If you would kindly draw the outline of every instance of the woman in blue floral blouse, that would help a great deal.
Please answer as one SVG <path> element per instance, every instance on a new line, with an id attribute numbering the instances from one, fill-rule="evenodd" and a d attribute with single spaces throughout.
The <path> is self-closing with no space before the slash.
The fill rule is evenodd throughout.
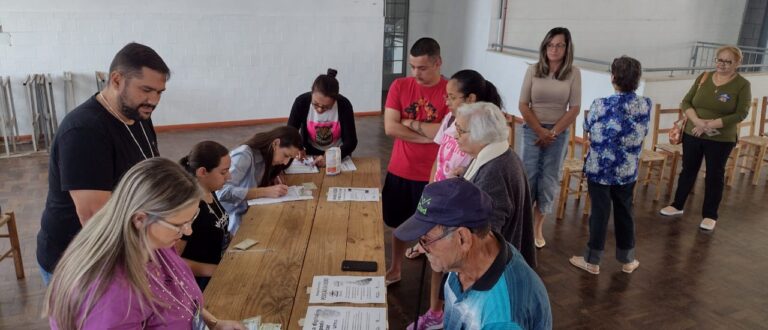
<path id="1" fill-rule="evenodd" d="M 612 82 L 616 93 L 608 97 L 596 99 L 591 106 L 589 114 L 584 123 L 584 130 L 589 133 L 590 147 L 584 167 L 584 171 L 588 180 L 588 190 L 592 203 L 589 222 L 590 230 L 590 238 L 583 255 L 570 258 L 571 264 L 593 274 L 599 274 L 599 263 L 604 249 L 607 226 L 612 205 L 614 210 L 614 221 L 616 240 L 616 258 L 622 265 L 622 272 L 632 273 L 640 265 L 634 255 L 635 240 L 632 210 L 633 189 L 637 178 L 639 157 L 644 139 L 647 133 L 652 102 L 649 98 L 635 94 L 641 74 L 641 64 L 636 60 L 625 55 L 614 60 L 611 66 Z"/>

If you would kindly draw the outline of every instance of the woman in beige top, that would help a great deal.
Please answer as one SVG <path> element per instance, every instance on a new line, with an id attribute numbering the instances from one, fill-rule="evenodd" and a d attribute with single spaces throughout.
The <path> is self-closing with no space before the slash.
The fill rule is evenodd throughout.
<path id="1" fill-rule="evenodd" d="M 542 226 L 545 215 L 552 212 L 555 193 L 559 184 L 559 175 L 567 149 L 568 129 L 578 116 L 581 99 L 581 79 L 579 69 L 573 66 L 573 45 L 569 30 L 559 26 L 548 32 L 541 44 L 539 61 L 527 69 L 521 92 L 519 108 L 525 122 L 523 133 L 523 159 L 533 198 L 535 219 L 534 231 L 535 243 L 538 248 L 542 248 L 546 243 L 542 233 Z"/>

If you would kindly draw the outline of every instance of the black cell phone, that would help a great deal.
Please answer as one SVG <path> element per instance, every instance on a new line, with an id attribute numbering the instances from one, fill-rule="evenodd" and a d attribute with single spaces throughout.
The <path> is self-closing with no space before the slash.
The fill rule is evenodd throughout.
<path id="1" fill-rule="evenodd" d="M 347 260 L 342 261 L 342 271 L 348 271 L 371 272 L 377 272 L 377 263 L 373 261 L 365 261 Z"/>

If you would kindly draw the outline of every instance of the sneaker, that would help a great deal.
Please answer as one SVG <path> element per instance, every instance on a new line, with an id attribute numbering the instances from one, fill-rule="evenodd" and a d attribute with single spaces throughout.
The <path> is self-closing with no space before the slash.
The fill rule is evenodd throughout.
<path id="1" fill-rule="evenodd" d="M 701 222 L 699 227 L 702 229 L 709 231 L 715 230 L 714 229 L 717 223 L 716 220 L 709 218 L 704 218 Z"/>
<path id="2" fill-rule="evenodd" d="M 443 329 L 443 312 L 435 312 L 431 310 L 419 317 L 418 322 L 418 330 L 434 330 Z M 414 330 L 414 323 L 410 323 L 406 329 L 409 330 Z"/>
<path id="3" fill-rule="evenodd" d="M 622 265 L 622 271 L 626 273 L 631 273 L 638 268 L 640 263 L 638 263 L 640 262 L 636 259 L 629 263 L 627 263 Z"/>
<path id="4" fill-rule="evenodd" d="M 682 215 L 684 211 L 676 209 L 675 207 L 671 205 L 661 209 L 659 212 L 661 215 L 668 216 Z"/>
<path id="5" fill-rule="evenodd" d="M 569 260 L 572 265 L 584 270 L 588 272 L 588 273 L 595 274 L 595 275 L 599 274 L 599 265 L 594 265 L 586 262 L 586 261 L 583 256 L 573 256 L 573 257 L 569 259 Z"/>

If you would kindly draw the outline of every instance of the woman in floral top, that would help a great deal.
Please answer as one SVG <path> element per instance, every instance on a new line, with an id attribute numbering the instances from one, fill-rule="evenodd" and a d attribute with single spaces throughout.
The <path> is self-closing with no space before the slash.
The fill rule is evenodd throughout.
<path id="1" fill-rule="evenodd" d="M 638 61 L 629 57 L 623 56 L 614 60 L 611 66 L 612 80 L 616 93 L 608 97 L 596 99 L 591 106 L 590 112 L 585 121 L 584 128 L 589 134 L 590 147 L 585 164 L 584 169 L 588 182 L 588 190 L 592 203 L 590 221 L 590 237 L 583 256 L 575 256 L 570 259 L 571 264 L 593 274 L 599 274 L 599 264 L 604 248 L 607 225 L 613 203 L 616 241 L 616 258 L 622 265 L 622 272 L 631 273 L 640 265 L 634 256 L 634 226 L 632 210 L 633 189 L 637 178 L 639 157 L 644 139 L 647 133 L 651 107 L 651 99 L 635 94 L 641 74 L 641 66 Z"/>

